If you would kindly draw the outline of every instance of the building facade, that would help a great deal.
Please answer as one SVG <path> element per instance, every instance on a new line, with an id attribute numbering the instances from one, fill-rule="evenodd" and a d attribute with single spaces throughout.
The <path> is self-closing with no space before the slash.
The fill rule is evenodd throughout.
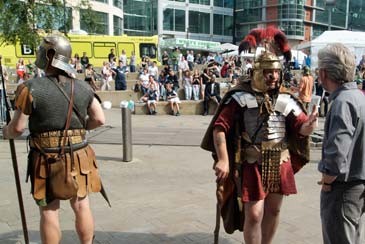
<path id="1" fill-rule="evenodd" d="M 361 24 L 365 22 L 365 14 L 363 10 L 365 7 L 365 0 L 273 0 L 236 0 L 234 15 L 235 30 L 233 38 L 234 42 L 239 42 L 252 28 L 262 28 L 268 26 L 273 26 L 277 27 L 285 32 L 292 46 L 294 46 L 303 42 L 312 40 L 327 30 L 344 30 L 365 31 L 365 25 Z"/>
<path id="2" fill-rule="evenodd" d="M 269 26 L 275 26 L 285 32 L 292 46 L 314 39 L 326 30 L 344 30 L 365 31 L 365 15 L 363 9 L 365 5 L 365 0 L 98 0 L 90 1 L 91 12 L 81 8 L 70 8 L 70 6 L 77 6 L 80 1 L 66 0 L 70 29 L 77 30 L 84 30 L 90 34 L 120 35 L 125 34 L 132 36 L 146 36 L 157 35 L 161 38 L 181 38 L 220 42 L 229 42 L 238 43 L 254 28 L 263 28 Z"/>
<path id="3" fill-rule="evenodd" d="M 228 42 L 232 42 L 233 32 L 233 6 L 234 8 L 233 0 L 176 0 L 172 1 L 164 0 L 100 0 L 96 1 L 89 1 L 98 26 L 91 30 L 86 23 L 87 20 L 86 11 L 82 9 L 79 12 L 76 8 L 72 10 L 72 29 L 77 30 L 84 30 L 91 34 L 121 35 L 122 34 L 144 36 L 157 35 L 162 38 L 186 38 L 211 41 Z M 75 1 L 68 0 L 67 5 L 71 4 L 75 5 Z"/>

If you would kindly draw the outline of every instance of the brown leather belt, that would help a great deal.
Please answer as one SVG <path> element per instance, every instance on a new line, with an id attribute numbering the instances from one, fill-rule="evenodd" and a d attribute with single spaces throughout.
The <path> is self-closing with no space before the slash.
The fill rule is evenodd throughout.
<path id="1" fill-rule="evenodd" d="M 37 134 L 32 134 L 30 138 L 30 147 L 36 147 L 35 144 L 36 143 L 42 148 L 54 148 L 61 147 L 63 139 L 63 131 L 48 131 L 50 132 L 45 132 Z M 83 143 L 85 140 L 85 136 L 86 132 L 85 129 L 76 129 L 72 130 L 68 130 L 67 133 L 66 141 L 66 145 Z"/>
<path id="2" fill-rule="evenodd" d="M 247 148 L 241 150 L 241 160 L 251 164 L 252 163 L 256 163 L 261 164 L 262 160 L 261 149 L 260 147 L 251 146 Z M 289 150 L 287 149 L 283 149 L 281 152 L 280 162 L 282 163 L 290 158 Z"/>

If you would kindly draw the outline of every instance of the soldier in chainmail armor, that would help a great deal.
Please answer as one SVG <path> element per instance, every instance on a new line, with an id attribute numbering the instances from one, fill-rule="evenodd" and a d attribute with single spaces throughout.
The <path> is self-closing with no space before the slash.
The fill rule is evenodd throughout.
<path id="1" fill-rule="evenodd" d="M 72 52 L 70 42 L 65 38 L 58 35 L 49 35 L 44 38 L 37 52 L 36 66 L 45 71 L 46 76 L 27 81 L 17 87 L 15 105 L 16 109 L 12 120 L 3 130 L 4 138 L 14 138 L 22 134 L 27 123 L 30 131 L 29 141 L 30 149 L 28 157 L 28 163 L 27 178 L 30 177 L 32 195 L 40 209 L 40 228 L 42 243 L 60 243 L 61 233 L 59 222 L 59 214 L 60 200 L 50 196 L 48 185 L 48 163 L 47 158 L 59 153 L 63 139 L 67 136 L 67 143 L 62 145 L 64 149 L 66 164 L 71 164 L 72 174 L 78 185 L 77 196 L 71 198 L 70 203 L 75 215 L 75 225 L 81 243 L 85 244 L 93 242 L 94 224 L 90 207 L 88 193 L 93 192 L 104 192 L 99 175 L 94 151 L 88 144 L 85 137 L 86 131 L 103 125 L 105 121 L 104 115 L 99 101 L 93 91 L 86 82 L 73 79 L 75 72 L 69 64 Z M 71 119 L 67 131 L 65 130 L 67 117 Z M 73 99 L 73 110 L 69 108 L 71 95 Z M 69 110 L 71 116 L 67 116 Z M 70 91 L 74 91 L 74 96 Z"/>
<path id="2" fill-rule="evenodd" d="M 211 151 L 215 162 L 213 167 L 218 178 L 217 197 L 226 232 L 231 233 L 236 230 L 244 230 L 244 238 L 246 244 L 272 243 L 273 238 L 279 222 L 279 214 L 284 194 L 288 195 L 297 193 L 294 175 L 309 159 L 309 150 L 308 135 L 313 131 L 317 117 L 316 110 L 308 116 L 301 102 L 295 97 L 284 89 L 282 85 L 283 67 L 276 53 L 266 44 L 266 50 L 257 56 L 254 65 L 252 75 L 248 78 L 241 77 L 240 84 L 226 94 L 221 103 L 205 135 L 201 145 L 203 149 Z M 284 52 L 290 52 L 290 49 L 280 49 Z M 266 34 L 271 31 L 265 30 Z M 269 36 L 265 35 L 267 41 Z"/>

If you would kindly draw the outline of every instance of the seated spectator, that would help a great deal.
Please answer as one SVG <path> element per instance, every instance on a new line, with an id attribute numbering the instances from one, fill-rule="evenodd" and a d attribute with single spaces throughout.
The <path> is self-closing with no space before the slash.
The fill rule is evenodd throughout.
<path id="1" fill-rule="evenodd" d="M 183 73 L 187 70 L 189 70 L 189 66 L 188 63 L 183 55 L 182 54 L 178 64 L 179 70 L 179 78 L 181 81 Z"/>
<path id="2" fill-rule="evenodd" d="M 98 88 L 96 84 L 95 77 L 95 73 L 93 69 L 93 66 L 91 64 L 87 64 L 86 68 L 85 69 L 85 80 L 95 92 Z"/>
<path id="3" fill-rule="evenodd" d="M 167 100 L 170 106 L 171 110 L 171 115 L 174 115 L 179 116 L 180 114 L 179 110 L 179 106 L 180 100 L 176 92 L 172 88 L 173 84 L 171 82 L 167 82 L 166 85 L 166 94 Z M 176 114 L 175 112 L 176 109 Z"/>
<path id="4" fill-rule="evenodd" d="M 139 76 L 139 83 L 140 89 L 143 95 L 147 92 L 147 90 L 149 87 L 149 76 L 147 67 L 143 69 L 143 73 Z"/>
<path id="5" fill-rule="evenodd" d="M 201 91 L 202 99 L 204 99 L 205 86 L 210 82 L 211 77 L 211 73 L 206 67 L 203 71 L 203 72 L 200 77 L 201 77 L 201 83 L 200 81 L 201 87 Z"/>
<path id="6" fill-rule="evenodd" d="M 110 83 L 112 80 L 113 71 L 112 70 L 110 67 L 110 63 L 108 62 L 103 62 L 102 75 L 102 83 L 101 90 L 103 91 L 107 90 L 111 90 L 111 86 Z"/>
<path id="7" fill-rule="evenodd" d="M 143 56 L 145 57 L 142 57 L 141 63 L 139 65 L 139 73 L 142 74 L 143 74 L 145 68 L 147 68 L 147 72 L 148 70 L 148 61 L 147 57 Z"/>
<path id="8" fill-rule="evenodd" d="M 193 50 L 189 51 L 188 49 L 187 54 L 187 55 L 186 59 L 188 63 L 189 69 L 191 71 L 193 70 L 194 64 L 194 54 Z"/>
<path id="9" fill-rule="evenodd" d="M 17 63 L 16 66 L 17 81 L 18 83 L 22 83 L 24 80 L 23 81 L 24 75 L 26 72 L 26 66 L 25 66 L 23 58 L 20 58 Z M 21 80 L 21 82 L 18 81 Z"/>
<path id="10" fill-rule="evenodd" d="M 212 75 L 212 77 L 210 81 L 211 82 L 207 84 L 205 88 L 204 107 L 204 111 L 203 115 L 205 116 L 208 115 L 209 111 L 209 102 L 210 100 L 214 100 L 215 102 L 219 103 L 221 99 L 220 94 L 220 84 L 215 82 L 215 75 Z"/>
<path id="11" fill-rule="evenodd" d="M 229 70 L 230 66 L 228 62 L 226 60 L 223 65 L 220 72 L 222 78 L 227 78 L 227 71 Z"/>
<path id="12" fill-rule="evenodd" d="M 155 86 L 155 83 L 150 83 L 150 85 L 147 91 L 143 96 L 141 99 L 141 101 L 148 103 L 147 104 L 148 111 L 150 115 L 154 115 L 157 113 L 156 108 L 157 103 L 158 99 L 158 92 Z"/>
<path id="13" fill-rule="evenodd" d="M 194 62 L 197 64 L 203 64 L 203 61 L 200 53 L 198 53 L 195 58 Z"/>
<path id="14" fill-rule="evenodd" d="M 182 80 L 182 84 L 184 88 L 185 94 L 185 100 L 191 100 L 192 94 L 192 78 L 190 72 L 190 70 L 185 70 L 183 74 Z"/>
<path id="15" fill-rule="evenodd" d="M 166 81 L 166 74 L 164 70 L 161 70 L 158 78 L 158 82 L 160 89 L 160 99 L 164 101 L 166 100 L 166 91 L 165 87 Z"/>
<path id="16" fill-rule="evenodd" d="M 134 73 L 135 71 L 136 73 L 136 58 L 135 53 L 133 50 L 131 53 L 129 66 L 130 68 L 130 72 Z"/>
<path id="17" fill-rule="evenodd" d="M 83 71 L 80 58 L 78 54 L 77 53 L 74 56 L 73 60 L 72 58 L 72 64 L 75 69 L 76 69 L 77 73 L 82 73 Z"/>
<path id="18" fill-rule="evenodd" d="M 155 78 L 153 79 L 157 79 L 158 73 L 159 73 L 156 61 L 154 61 L 150 64 L 152 65 L 148 67 L 148 71 L 149 75 L 151 75 Z"/>
<path id="19" fill-rule="evenodd" d="M 193 95 L 193 99 L 195 100 L 199 100 L 199 96 L 201 83 L 200 75 L 198 70 L 196 69 L 195 68 L 194 73 L 192 77 Z"/>
<path id="20" fill-rule="evenodd" d="M 159 100 L 160 93 L 159 90 L 159 85 L 157 81 L 156 81 L 152 75 L 149 75 L 148 79 L 149 85 L 148 84 L 149 88 L 152 83 L 154 84 L 154 88 L 156 89 L 157 93 L 157 100 Z"/>
<path id="21" fill-rule="evenodd" d="M 174 71 L 173 70 L 169 70 L 168 74 L 166 78 L 166 82 L 172 83 L 173 87 L 172 87 L 174 91 L 176 91 L 177 92 L 179 88 L 179 82 L 177 76 L 176 76 Z"/>
<path id="22" fill-rule="evenodd" d="M 85 70 L 87 66 L 89 63 L 89 59 L 86 54 L 86 52 L 83 52 L 83 56 L 82 56 L 80 61 L 83 68 Z"/>
<path id="23" fill-rule="evenodd" d="M 212 59 L 209 63 L 208 61 L 207 68 L 208 70 L 217 77 L 221 76 L 220 75 L 220 70 L 218 64 L 218 63 L 213 60 Z"/>

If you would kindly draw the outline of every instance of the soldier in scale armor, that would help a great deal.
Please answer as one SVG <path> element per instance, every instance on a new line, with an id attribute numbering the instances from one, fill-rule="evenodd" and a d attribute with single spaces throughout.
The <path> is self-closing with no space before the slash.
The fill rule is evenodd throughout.
<path id="1" fill-rule="evenodd" d="M 49 180 L 49 168 L 51 163 L 48 159 L 62 152 L 65 164 L 72 170 L 71 174 L 78 187 L 77 192 L 70 200 L 70 204 L 75 214 L 75 225 L 81 243 L 90 244 L 93 240 L 94 226 L 93 219 L 89 203 L 88 192 L 104 192 L 98 172 L 94 150 L 88 144 L 85 137 L 86 130 L 94 129 L 104 124 L 105 120 L 101 106 L 92 89 L 83 81 L 73 79 L 75 71 L 69 64 L 72 52 L 70 42 L 65 38 L 58 35 L 45 36 L 37 52 L 36 66 L 45 71 L 46 76 L 27 81 L 17 87 L 15 105 L 16 109 L 12 120 L 3 130 L 4 138 L 14 138 L 22 134 L 27 124 L 30 132 L 27 178 L 31 179 L 31 192 L 40 210 L 40 230 L 42 243 L 60 243 L 61 233 L 59 222 L 59 214 L 60 200 L 50 195 Z"/>
<path id="2" fill-rule="evenodd" d="M 241 43 L 239 52 L 255 46 L 261 41 L 265 41 L 266 50 L 256 56 L 252 74 L 248 77 L 241 77 L 239 84 L 225 95 L 204 137 L 201 145 L 203 149 L 211 151 L 215 162 L 213 167 L 217 178 L 217 198 L 225 229 L 227 233 L 232 233 L 236 230 L 244 230 L 244 239 L 246 244 L 271 244 L 279 222 L 279 214 L 284 195 L 288 195 L 297 193 L 294 175 L 303 165 L 309 161 L 309 144 L 308 137 L 312 132 L 316 124 L 317 114 L 316 109 L 308 116 L 305 109 L 300 101 L 282 87 L 283 65 L 278 57 L 279 51 L 289 60 L 291 55 L 285 35 L 279 30 L 270 28 L 253 30 Z"/>

